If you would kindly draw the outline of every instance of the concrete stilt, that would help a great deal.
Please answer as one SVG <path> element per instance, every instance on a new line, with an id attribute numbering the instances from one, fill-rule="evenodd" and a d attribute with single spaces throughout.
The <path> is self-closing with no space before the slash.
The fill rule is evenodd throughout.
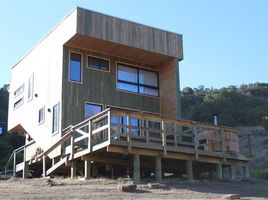
<path id="1" fill-rule="evenodd" d="M 72 179 L 76 178 L 77 170 L 77 163 L 74 159 L 72 162 L 71 160 L 71 179 Z"/>
<path id="2" fill-rule="evenodd" d="M 162 180 L 162 170 L 161 161 L 161 157 L 155 157 L 155 177 L 157 182 L 161 182 Z"/>
<path id="3" fill-rule="evenodd" d="M 191 180 L 189 181 L 193 180 L 193 170 L 192 161 L 191 160 L 187 160 L 186 163 L 186 167 L 188 180 Z"/>
<path id="4" fill-rule="evenodd" d="M 223 178 L 222 167 L 221 163 L 217 163 L 216 166 L 216 175 L 218 179 L 222 179 Z"/>
<path id="5" fill-rule="evenodd" d="M 248 166 L 244 166 L 243 168 L 244 174 L 244 178 L 249 178 L 250 177 L 249 172 L 249 167 Z"/>
<path id="6" fill-rule="evenodd" d="M 133 158 L 133 182 L 137 183 L 140 182 L 140 155 L 136 154 L 135 154 Z"/>
<path id="7" fill-rule="evenodd" d="M 45 155 L 43 155 L 43 177 L 46 177 L 46 166 Z"/>
<path id="8" fill-rule="evenodd" d="M 84 163 L 84 171 L 85 179 L 89 179 L 91 176 L 91 164 L 89 160 L 85 160 Z"/>
<path id="9" fill-rule="evenodd" d="M 235 166 L 231 166 L 233 165 L 229 166 L 229 176 L 231 180 L 235 180 Z"/>
<path id="10" fill-rule="evenodd" d="M 23 171 L 22 176 L 23 179 L 27 178 L 29 173 L 29 166 L 28 162 L 24 162 L 24 167 Z"/>

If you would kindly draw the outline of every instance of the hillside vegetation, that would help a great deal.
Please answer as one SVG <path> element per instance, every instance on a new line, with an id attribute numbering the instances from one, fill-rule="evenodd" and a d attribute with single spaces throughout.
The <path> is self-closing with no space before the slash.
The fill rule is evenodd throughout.
<path id="1" fill-rule="evenodd" d="M 213 116 L 217 114 L 219 121 L 219 125 L 234 126 L 254 126 L 263 125 L 267 130 L 268 126 L 268 83 L 255 83 L 253 84 L 243 84 L 239 87 L 234 86 L 224 87 L 220 89 L 204 88 L 204 86 L 200 86 L 197 88 L 193 88 L 187 87 L 182 90 L 182 114 L 183 118 L 190 119 L 196 121 L 212 123 L 213 121 Z"/>

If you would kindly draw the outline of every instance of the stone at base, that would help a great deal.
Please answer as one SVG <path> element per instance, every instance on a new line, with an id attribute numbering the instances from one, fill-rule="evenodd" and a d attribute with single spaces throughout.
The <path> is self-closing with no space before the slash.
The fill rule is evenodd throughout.
<path id="1" fill-rule="evenodd" d="M 240 195 L 238 194 L 226 194 L 228 195 L 224 195 L 224 199 L 240 199 Z"/>
<path id="2" fill-rule="evenodd" d="M 117 187 L 118 190 L 124 192 L 131 192 L 136 190 L 137 186 L 136 184 L 119 184 Z"/>

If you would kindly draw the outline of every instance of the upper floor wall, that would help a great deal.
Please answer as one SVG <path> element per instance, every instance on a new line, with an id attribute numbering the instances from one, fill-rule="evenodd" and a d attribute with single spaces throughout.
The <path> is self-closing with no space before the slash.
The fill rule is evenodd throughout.
<path id="1" fill-rule="evenodd" d="M 124 45 L 164 55 L 177 58 L 177 59 L 182 60 L 183 58 L 182 35 L 170 32 L 147 26 L 122 19 L 79 8 L 77 8 L 77 34 L 94 38 Z"/>

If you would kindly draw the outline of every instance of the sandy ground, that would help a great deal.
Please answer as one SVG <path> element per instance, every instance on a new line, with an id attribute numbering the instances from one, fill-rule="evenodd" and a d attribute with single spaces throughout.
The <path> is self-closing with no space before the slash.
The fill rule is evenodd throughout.
<path id="1" fill-rule="evenodd" d="M 237 193 L 241 195 L 241 199 L 268 199 L 268 181 L 249 181 L 231 182 L 207 181 L 208 180 L 188 182 L 176 180 L 165 180 L 164 184 L 169 185 L 170 189 L 147 189 L 147 183 L 138 184 L 138 189 L 134 192 L 119 192 L 117 189 L 117 184 L 127 180 L 94 179 L 84 181 L 78 179 L 74 180 L 57 178 L 53 180 L 54 186 L 49 186 L 48 179 L 43 178 L 29 179 L 24 180 L 16 178 L 17 179 L 11 179 L 7 181 L 0 181 L 0 199 L 46 199 L 102 199 L 106 200 L 119 199 L 223 199 L 224 194 Z"/>

